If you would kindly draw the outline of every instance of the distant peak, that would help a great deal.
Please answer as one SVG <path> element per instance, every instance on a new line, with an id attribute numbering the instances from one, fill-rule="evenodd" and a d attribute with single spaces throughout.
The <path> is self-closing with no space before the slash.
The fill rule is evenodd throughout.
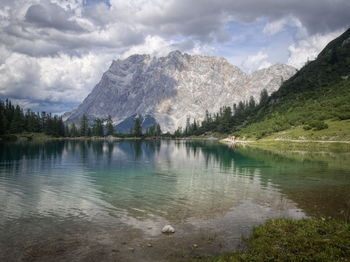
<path id="1" fill-rule="evenodd" d="M 183 55 L 181 51 L 177 50 L 173 50 L 175 51 L 172 51 L 167 55 L 171 57 L 172 56 L 182 56 Z"/>

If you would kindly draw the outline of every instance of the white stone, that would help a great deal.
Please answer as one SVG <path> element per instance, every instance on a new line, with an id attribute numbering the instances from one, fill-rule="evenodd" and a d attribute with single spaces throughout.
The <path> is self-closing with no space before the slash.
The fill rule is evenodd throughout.
<path id="1" fill-rule="evenodd" d="M 167 225 L 163 227 L 162 232 L 163 233 L 175 233 L 175 229 L 170 225 Z"/>

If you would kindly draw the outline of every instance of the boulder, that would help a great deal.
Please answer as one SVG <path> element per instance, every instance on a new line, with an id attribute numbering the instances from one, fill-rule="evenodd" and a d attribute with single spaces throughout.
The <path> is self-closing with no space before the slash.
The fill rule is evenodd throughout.
<path id="1" fill-rule="evenodd" d="M 167 225 L 163 227 L 162 232 L 163 233 L 175 233 L 175 229 L 170 225 Z"/>

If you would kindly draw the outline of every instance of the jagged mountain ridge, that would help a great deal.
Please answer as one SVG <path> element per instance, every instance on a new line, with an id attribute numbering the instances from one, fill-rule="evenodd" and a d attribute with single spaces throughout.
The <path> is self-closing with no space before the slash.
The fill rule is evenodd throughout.
<path id="1" fill-rule="evenodd" d="M 245 73 L 237 67 L 229 63 L 225 58 L 194 55 L 173 51 L 166 56 L 158 58 L 147 55 L 133 55 L 124 60 L 113 61 L 110 67 L 103 75 L 101 80 L 78 108 L 69 114 L 68 121 L 75 121 L 85 114 L 92 118 L 106 118 L 110 113 L 115 125 L 135 114 L 152 115 L 161 126 L 163 131 L 173 131 L 180 126 L 185 126 L 186 118 L 200 120 L 204 118 L 205 110 L 215 113 L 223 106 L 230 106 L 241 101 L 248 100 L 252 95 L 257 101 L 261 91 L 265 88 L 270 93 L 277 90 L 283 81 L 287 80 L 296 73 L 296 69 L 290 66 L 279 64 L 257 71 L 249 75 Z"/>

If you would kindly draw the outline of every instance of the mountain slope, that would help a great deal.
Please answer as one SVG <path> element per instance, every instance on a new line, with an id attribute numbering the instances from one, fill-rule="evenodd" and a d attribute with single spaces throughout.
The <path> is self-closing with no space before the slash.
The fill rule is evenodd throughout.
<path id="1" fill-rule="evenodd" d="M 279 64 L 258 71 L 250 75 L 243 72 L 237 67 L 230 64 L 222 57 L 210 57 L 184 54 L 175 50 L 165 57 L 156 58 L 145 55 L 134 55 L 124 60 L 113 61 L 108 71 L 104 73 L 101 80 L 79 107 L 68 115 L 68 121 L 76 121 L 84 114 L 91 118 L 106 118 L 109 113 L 112 117 L 115 125 L 134 115 L 151 115 L 161 126 L 162 130 L 172 132 L 179 126 L 185 126 L 187 118 L 199 120 L 204 119 L 205 111 L 216 112 L 223 105 L 232 105 L 243 100 L 248 100 L 251 95 L 257 100 L 260 93 L 264 88 L 270 93 L 278 89 L 283 81 L 289 79 L 297 71 L 291 66 Z"/>
<path id="2" fill-rule="evenodd" d="M 267 102 L 260 107 L 258 111 L 251 115 L 245 127 L 236 133 L 241 136 L 254 137 L 263 137 L 280 131 L 303 126 L 304 132 L 298 132 L 299 136 L 317 137 L 317 131 L 323 129 L 327 129 L 327 125 L 337 126 L 337 121 L 350 119 L 350 28 L 336 39 L 330 42 L 318 56 L 316 60 L 310 62 L 306 65 L 296 74 L 283 84 L 279 90 L 272 94 Z M 340 129 L 338 134 L 334 132 L 323 138 L 327 139 L 334 138 L 342 133 Z"/>

